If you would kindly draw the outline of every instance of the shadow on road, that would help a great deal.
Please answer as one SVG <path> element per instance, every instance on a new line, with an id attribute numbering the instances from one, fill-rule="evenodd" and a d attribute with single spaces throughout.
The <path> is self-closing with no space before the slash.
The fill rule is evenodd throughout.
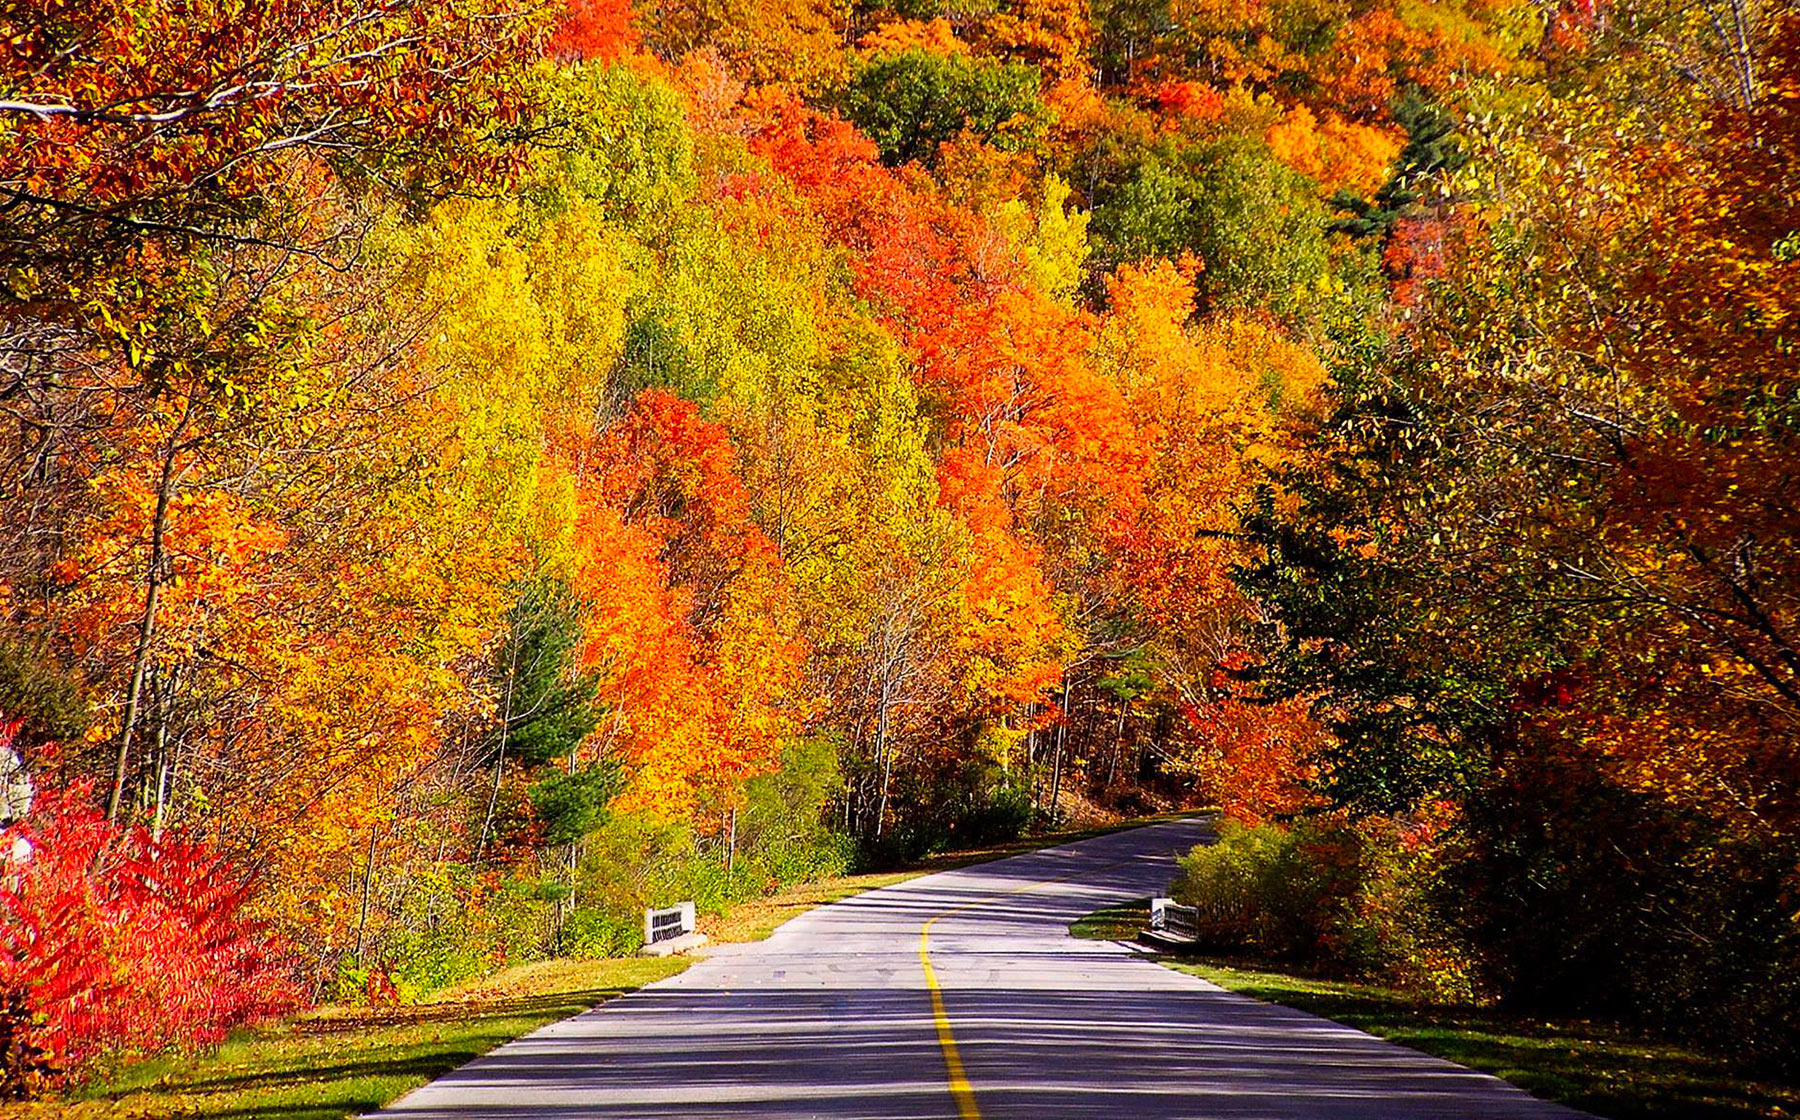
<path id="1" fill-rule="evenodd" d="M 1573 1116 L 1486 1077 L 1303 1014 L 1197 987 L 1187 991 L 950 991 L 945 994 L 963 1059 L 984 1116 L 1048 1120 L 1064 1117 L 1380 1120 Z M 411 1120 L 523 1120 L 527 1117 L 820 1117 L 871 1120 L 955 1116 L 934 1024 L 924 990 L 687 990 L 672 988 L 629 996 L 618 1008 L 630 1014 L 590 1013 L 470 1064 L 409 1101 L 402 1113 Z"/>

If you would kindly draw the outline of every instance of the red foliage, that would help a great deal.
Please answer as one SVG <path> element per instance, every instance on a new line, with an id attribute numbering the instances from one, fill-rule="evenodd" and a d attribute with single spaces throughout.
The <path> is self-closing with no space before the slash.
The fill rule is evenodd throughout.
<path id="1" fill-rule="evenodd" d="M 1190 80 L 1167 80 L 1145 88 L 1144 95 L 1163 112 L 1171 117 L 1192 119 L 1199 121 L 1215 121 L 1224 113 L 1224 97 L 1217 89 L 1204 83 Z"/>
<path id="2" fill-rule="evenodd" d="M 143 828 L 114 826 L 90 802 L 86 786 L 41 791 L 29 819 L 0 835 L 5 861 L 0 881 L 0 990 L 21 993 L 36 1018 L 31 1038 L 63 1071 L 73 1071 L 107 1051 L 156 1051 L 174 1046 L 216 1043 L 235 1025 L 267 1019 L 295 1008 L 302 1001 L 280 954 L 244 910 L 253 882 L 204 844 L 173 833 L 156 838 Z"/>
<path id="3" fill-rule="evenodd" d="M 1445 270 L 1449 223 L 1445 217 L 1435 216 L 1404 217 L 1395 222 L 1390 240 L 1383 253 L 1383 264 L 1392 283 L 1393 298 L 1396 304 L 1408 308 L 1416 306 L 1423 297 L 1425 282 L 1442 276 Z"/>
<path id="4" fill-rule="evenodd" d="M 549 52 L 552 57 L 565 61 L 590 61 L 611 62 L 637 48 L 640 36 L 633 26 L 630 0 L 569 0 L 566 10 L 550 37 Z"/>
<path id="5" fill-rule="evenodd" d="M 1567 55 L 1580 51 L 1587 47 L 1592 34 L 1604 21 L 1604 11 L 1598 0 L 1559 0 L 1552 16 L 1545 26 L 1540 53 L 1546 56 Z"/>

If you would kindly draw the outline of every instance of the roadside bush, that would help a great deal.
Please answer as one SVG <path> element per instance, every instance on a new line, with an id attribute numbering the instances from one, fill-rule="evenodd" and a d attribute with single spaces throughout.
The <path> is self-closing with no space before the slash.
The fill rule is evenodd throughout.
<path id="1" fill-rule="evenodd" d="M 1016 839 L 1026 832 L 1032 817 L 1029 788 L 1014 782 L 1017 775 L 1004 770 L 986 750 L 965 755 L 946 751 L 895 774 L 890 816 L 881 838 L 864 837 L 858 866 L 874 869 L 905 865 L 941 851 L 979 847 Z"/>
<path id="2" fill-rule="evenodd" d="M 830 838 L 753 849 L 740 848 L 728 867 L 721 837 L 701 837 L 685 824 L 621 815 L 590 836 L 584 847 L 580 886 L 575 895 L 583 908 L 602 913 L 630 914 L 691 899 L 701 913 L 720 913 L 735 903 L 766 894 L 786 884 L 839 871 L 844 862 L 842 845 Z"/>
<path id="3" fill-rule="evenodd" d="M 1022 786 L 1006 784 L 993 789 L 986 804 L 979 806 L 965 818 L 960 837 L 961 842 L 971 846 L 1003 842 L 1017 839 L 1025 834 L 1033 813 L 1029 789 Z"/>
<path id="4" fill-rule="evenodd" d="M 1177 902 L 1197 908 L 1201 943 L 1210 949 L 1251 950 L 1286 958 L 1316 960 L 1328 944 L 1342 895 L 1336 861 L 1324 858 L 1328 843 L 1312 830 L 1266 823 L 1250 826 L 1227 820 L 1221 825 L 1217 842 L 1198 846 L 1180 861 L 1181 873 L 1171 891 Z"/>
<path id="5" fill-rule="evenodd" d="M 1337 913 L 1329 945 L 1332 957 L 1350 972 L 1446 1001 L 1472 1001 L 1483 987 L 1479 961 L 1460 918 L 1449 904 L 1456 895 L 1455 873 L 1463 854 L 1443 816 L 1430 814 L 1410 821 L 1371 817 L 1354 825 L 1356 860 L 1353 874 L 1339 880 L 1350 888 Z"/>
<path id="6" fill-rule="evenodd" d="M 1178 901 L 1197 908 L 1202 944 L 1213 950 L 1248 951 L 1374 979 L 1444 999 L 1473 999 L 1480 982 L 1478 962 L 1461 923 L 1445 904 L 1455 893 L 1455 857 L 1447 818 L 1429 816 L 1403 821 L 1375 817 L 1353 823 L 1314 821 L 1293 825 L 1223 823 L 1216 843 L 1197 847 L 1181 861 L 1182 874 L 1171 891 Z"/>
<path id="7" fill-rule="evenodd" d="M 743 879 L 743 888 L 760 894 L 789 884 L 844 873 L 855 856 L 855 842 L 829 828 L 823 811 L 844 784 L 835 741 L 825 737 L 792 740 L 784 747 L 781 765 L 776 771 L 753 779 L 746 785 L 744 803 L 737 820 L 737 854 L 734 877 Z"/>
<path id="8" fill-rule="evenodd" d="M 0 834 L 5 863 L 0 873 L 0 989 L 22 999 L 31 1021 L 8 1018 L 3 1081 L 15 1090 L 78 1074 L 101 1057 L 217 1043 L 233 1026 L 277 1017 L 302 1003 L 287 961 L 259 924 L 244 913 L 253 880 L 205 845 L 175 833 L 156 838 L 143 828 L 116 828 L 91 804 L 87 786 L 40 790 L 29 818 Z"/>
<path id="9" fill-rule="evenodd" d="M 444 989 L 477 977 L 510 961 L 503 948 L 488 943 L 464 923 L 444 923 L 406 931 L 385 947 L 384 957 L 388 964 L 382 971 L 393 987 L 395 1000 L 401 1003 L 412 1003 Z"/>
<path id="10" fill-rule="evenodd" d="M 405 869 L 384 886 L 394 901 L 380 908 L 381 921 L 369 921 L 359 937 L 361 955 L 347 954 L 335 962 L 335 971 L 322 986 L 324 997 L 346 1003 L 412 1003 L 507 965 L 540 958 L 555 949 L 553 905 L 568 892 L 565 884 L 524 873 L 480 868 L 460 863 L 431 863 Z"/>
<path id="11" fill-rule="evenodd" d="M 1604 1016 L 1655 1028 L 1740 1057 L 1789 1078 L 1800 1072 L 1800 918 L 1796 918 L 1795 869 L 1800 867 L 1800 841 L 1772 832 L 1756 838 L 1735 834 L 1717 822 L 1613 783 L 1574 762 L 1542 752 L 1509 760 L 1505 773 L 1471 808 L 1471 851 L 1458 870 L 1464 894 L 1479 901 L 1472 919 L 1495 987 L 1503 1001 L 1522 1011 L 1549 1016 Z"/>
<path id="12" fill-rule="evenodd" d="M 593 959 L 631 955 L 643 947 L 642 917 L 640 913 L 612 913 L 591 909 L 578 909 L 569 915 L 563 925 L 559 949 L 562 955 L 582 959 Z"/>

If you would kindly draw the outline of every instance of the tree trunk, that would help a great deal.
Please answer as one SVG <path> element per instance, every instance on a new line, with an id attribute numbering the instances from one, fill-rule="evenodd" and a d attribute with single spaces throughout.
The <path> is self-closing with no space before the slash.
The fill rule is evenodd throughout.
<path id="1" fill-rule="evenodd" d="M 1036 701 L 1030 701 L 1027 707 L 1028 720 L 1030 721 L 1026 743 L 1026 775 L 1029 788 L 1029 796 L 1031 812 L 1034 818 L 1040 807 L 1040 782 L 1037 765 L 1037 746 L 1038 734 L 1035 721 Z"/>
<path id="2" fill-rule="evenodd" d="M 1119 711 L 1109 765 L 1107 788 L 1109 793 L 1116 787 L 1119 764 L 1124 751 L 1124 729 L 1130 701 L 1122 693 L 1119 698 Z"/>
<path id="3" fill-rule="evenodd" d="M 154 806 L 152 829 L 152 838 L 159 841 L 165 827 L 168 801 L 171 794 L 174 777 L 174 766 L 169 754 L 168 735 L 168 721 L 172 704 L 172 687 L 159 678 L 157 682 L 158 718 L 154 754 L 157 760 L 156 776 L 153 800 Z"/>
<path id="4" fill-rule="evenodd" d="M 877 757 L 881 775 L 874 831 L 874 836 L 878 841 L 883 834 L 889 799 L 892 768 L 892 755 L 887 744 L 891 684 L 884 677 L 877 724 Z"/>
<path id="5" fill-rule="evenodd" d="M 366 857 L 366 863 L 361 892 L 356 942 L 353 956 L 361 965 L 364 951 L 366 927 L 373 877 L 375 868 L 376 848 L 379 824 L 372 824 Z"/>
<path id="6" fill-rule="evenodd" d="M 1051 793 L 1049 816 L 1050 824 L 1054 828 L 1059 821 L 1060 807 L 1060 789 L 1066 740 L 1066 734 L 1071 705 L 1072 683 L 1065 678 L 1061 708 L 1063 720 L 1058 724 L 1052 770 Z"/>
<path id="7" fill-rule="evenodd" d="M 734 871 L 737 808 L 733 806 L 728 813 L 726 827 L 726 856 L 725 865 L 728 887 Z"/>
<path id="8" fill-rule="evenodd" d="M 566 867 L 569 878 L 569 892 L 565 900 L 569 912 L 573 911 L 577 903 L 578 872 L 581 841 L 577 840 L 570 843 L 568 850 Z"/>
<path id="9" fill-rule="evenodd" d="M 146 570 L 146 590 L 133 657 L 127 699 L 119 736 L 107 813 L 109 822 L 117 822 L 122 806 L 134 731 L 142 698 L 152 642 L 155 636 L 156 615 L 165 557 L 165 535 L 175 457 L 186 418 L 185 412 L 183 419 L 170 434 L 163 456 L 152 526 L 150 555 Z"/>
<path id="10" fill-rule="evenodd" d="M 512 635 L 512 651 L 505 697 L 503 702 L 502 723 L 496 759 L 476 855 L 477 864 L 482 860 L 489 837 L 496 808 L 498 791 L 501 783 L 507 742 L 510 732 L 511 706 L 516 677 L 518 657 L 518 646 L 517 635 Z"/>

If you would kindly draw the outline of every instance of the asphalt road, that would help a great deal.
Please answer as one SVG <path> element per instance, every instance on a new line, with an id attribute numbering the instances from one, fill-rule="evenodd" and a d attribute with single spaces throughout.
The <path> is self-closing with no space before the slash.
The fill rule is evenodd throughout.
<path id="1" fill-rule="evenodd" d="M 1067 923 L 1109 903 L 1161 893 L 1173 875 L 1173 856 L 1205 836 L 1204 824 L 1186 819 L 908 881 L 803 914 L 760 943 L 726 947 L 681 974 L 513 1042 L 416 1091 L 380 1115 L 395 1120 L 651 1117 L 1058 1120 L 1077 1117 L 1335 1120 L 1528 1120 L 1581 1117 L 1492 1078 L 1300 1012 L 1256 1002 L 1143 959 L 1126 946 L 1068 938 Z"/>

